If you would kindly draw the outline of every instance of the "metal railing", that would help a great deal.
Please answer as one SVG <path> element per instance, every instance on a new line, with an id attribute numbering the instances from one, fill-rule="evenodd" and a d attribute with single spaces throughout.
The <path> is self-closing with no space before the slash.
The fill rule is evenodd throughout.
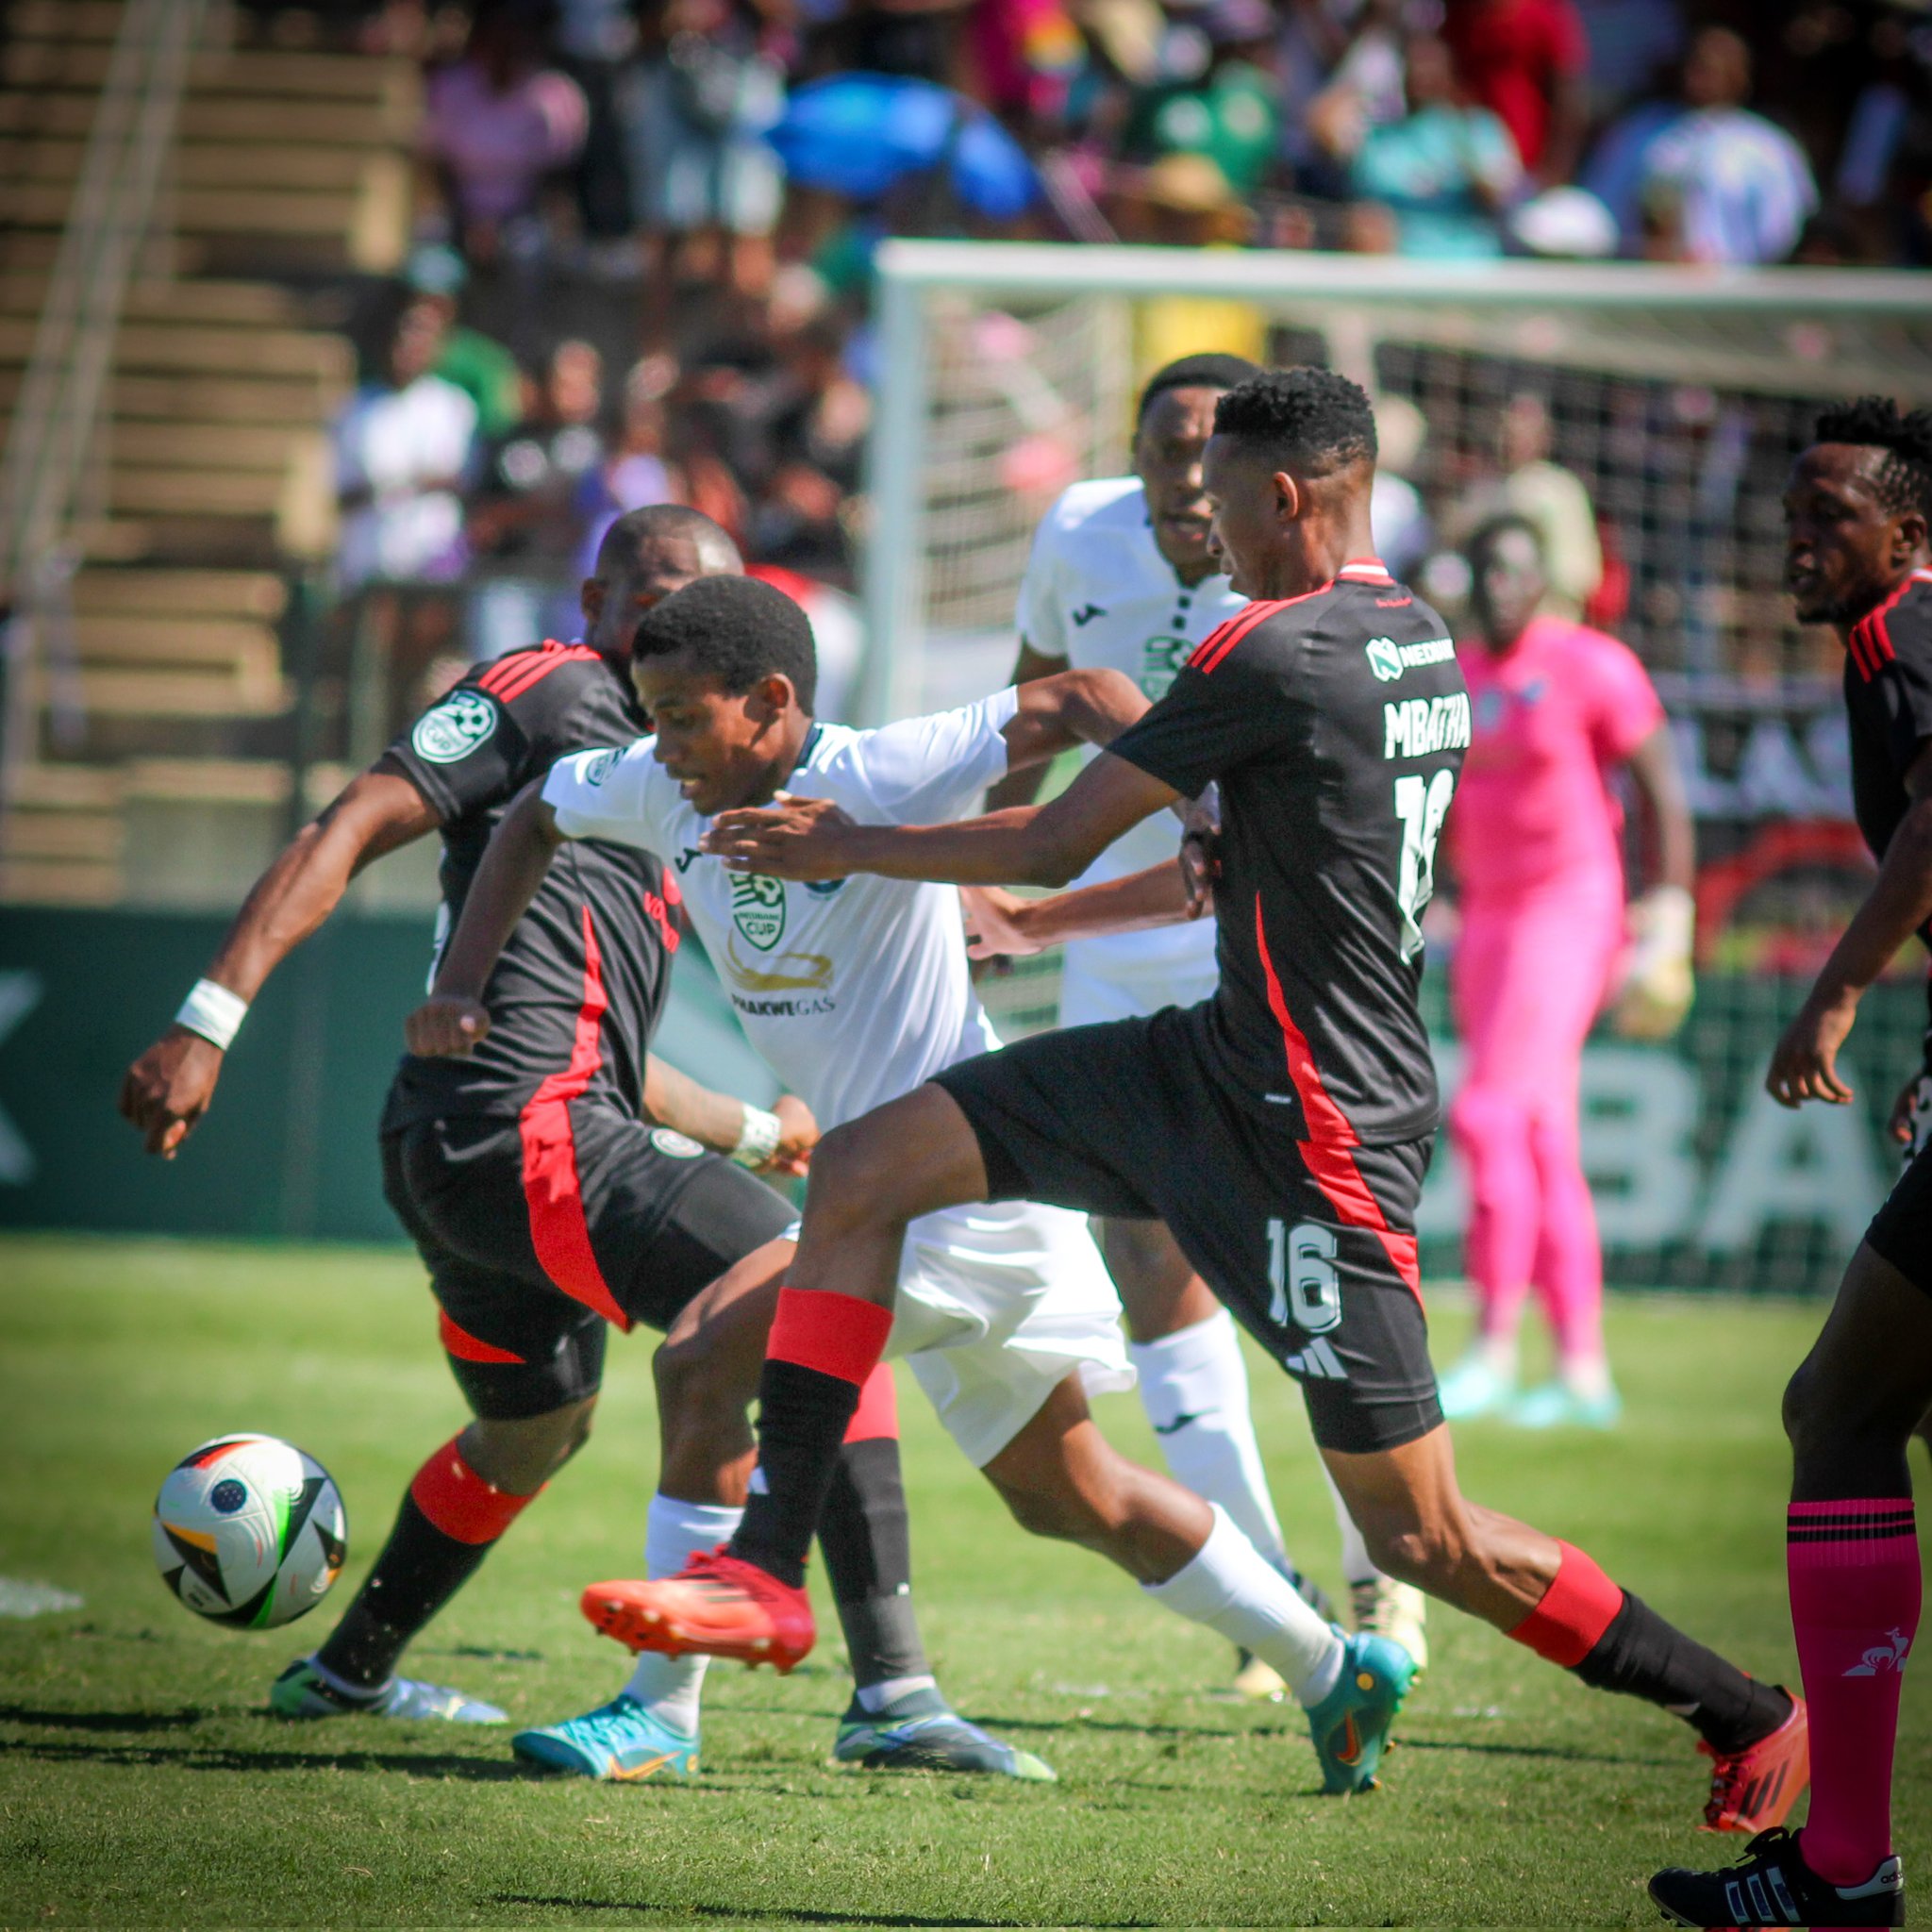
<path id="1" fill-rule="evenodd" d="M 75 534 L 126 288 L 148 237 L 192 56 L 220 8 L 218 0 L 129 0 L 108 65 L 0 463 L 0 607 L 6 608 L 4 722 L 0 730 L 0 826 L 18 793 L 22 771 L 34 758 L 41 701 L 37 671 L 46 668 L 55 714 L 77 725 L 77 682 L 70 660 L 63 677 L 58 641 L 68 633 L 66 593 L 80 558 Z"/>

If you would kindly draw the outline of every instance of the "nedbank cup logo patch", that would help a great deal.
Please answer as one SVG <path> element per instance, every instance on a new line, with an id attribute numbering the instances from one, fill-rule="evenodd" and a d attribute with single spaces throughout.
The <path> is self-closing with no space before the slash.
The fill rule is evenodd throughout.
<path id="1" fill-rule="evenodd" d="M 492 699 L 474 689 L 460 689 L 423 715 L 412 731 L 411 743 L 417 754 L 426 761 L 439 764 L 458 762 L 492 735 L 497 724 L 497 710 Z"/>
<path id="2" fill-rule="evenodd" d="M 1378 681 L 1398 681 L 1404 674 L 1405 666 L 1401 650 L 1391 639 L 1377 638 L 1370 641 L 1365 647 L 1368 663 Z"/>
<path id="3" fill-rule="evenodd" d="M 769 952 L 782 937 L 786 927 L 786 907 L 784 886 L 781 880 L 763 875 L 733 874 L 731 882 L 733 918 L 739 931 L 758 950 Z"/>
<path id="4" fill-rule="evenodd" d="M 1185 637 L 1163 634 L 1145 639 L 1142 648 L 1142 662 L 1139 681 L 1143 693 L 1153 702 L 1165 695 L 1193 646 Z"/>

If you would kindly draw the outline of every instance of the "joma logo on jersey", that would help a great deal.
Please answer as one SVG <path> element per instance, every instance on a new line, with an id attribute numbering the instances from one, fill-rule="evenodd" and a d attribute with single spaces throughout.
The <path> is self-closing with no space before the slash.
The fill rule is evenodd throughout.
<path id="1" fill-rule="evenodd" d="M 1384 637 L 1370 640 L 1364 647 L 1370 668 L 1380 682 L 1399 681 L 1407 670 L 1422 668 L 1453 660 L 1454 645 L 1452 639 L 1444 637 L 1404 645 Z"/>
<path id="2" fill-rule="evenodd" d="M 1157 701 L 1166 694 L 1193 647 L 1187 638 L 1170 635 L 1158 635 L 1145 640 L 1142 648 L 1142 662 L 1139 682 L 1143 693 L 1151 701 Z"/>
<path id="3" fill-rule="evenodd" d="M 1466 693 L 1458 692 L 1433 698 L 1421 698 L 1385 703 L 1385 758 L 1416 758 L 1449 750 L 1469 748 L 1472 738 L 1471 708 Z"/>
<path id="4" fill-rule="evenodd" d="M 758 950 L 769 952 L 785 933 L 786 907 L 783 882 L 765 875 L 744 874 L 731 876 L 732 914 L 739 931 Z"/>

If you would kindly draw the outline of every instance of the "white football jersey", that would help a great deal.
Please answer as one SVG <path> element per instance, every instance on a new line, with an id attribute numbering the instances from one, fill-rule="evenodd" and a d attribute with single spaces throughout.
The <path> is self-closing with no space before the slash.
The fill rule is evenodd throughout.
<path id="1" fill-rule="evenodd" d="M 711 821 L 697 814 L 656 758 L 654 737 L 622 750 L 584 751 L 553 764 L 542 792 L 565 836 L 633 845 L 656 853 L 677 882 L 690 916 L 754 1046 L 827 1130 L 908 1092 L 944 1068 L 1000 1045 L 971 984 L 957 888 L 861 875 L 808 885 L 732 873 L 698 846 Z M 961 818 L 1008 769 L 1004 728 L 1017 710 L 1017 692 L 1010 688 L 973 705 L 870 730 L 816 724 L 785 790 L 833 800 L 860 824 L 927 824 Z"/>
<path id="2" fill-rule="evenodd" d="M 1074 668 L 1111 668 L 1131 677 L 1152 701 L 1161 697 L 1192 650 L 1248 601 L 1233 591 L 1225 576 L 1213 575 L 1191 588 L 1183 584 L 1155 544 L 1140 479 L 1125 477 L 1076 483 L 1063 493 L 1038 528 L 1019 595 L 1017 625 L 1023 640 L 1041 655 L 1066 658 Z M 1186 925 L 1076 941 L 1066 948 L 1068 972 L 1142 983 L 1174 970 L 1189 1000 L 1198 998 L 1203 969 L 1211 987 L 1215 934 L 1211 920 Z M 1179 845 L 1179 823 L 1170 814 L 1157 814 L 1131 829 L 1097 858 L 1077 882 L 1084 885 L 1122 877 L 1174 858 Z M 1167 1003 L 1154 989 L 1152 1005 Z"/>

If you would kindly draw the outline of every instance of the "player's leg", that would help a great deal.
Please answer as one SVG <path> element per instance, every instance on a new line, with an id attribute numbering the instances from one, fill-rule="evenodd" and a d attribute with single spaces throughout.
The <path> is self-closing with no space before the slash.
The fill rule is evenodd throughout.
<path id="1" fill-rule="evenodd" d="M 1463 1358 L 1442 1377 L 1441 1395 L 1444 1412 L 1452 1417 L 1481 1415 L 1505 1407 L 1516 1394 L 1519 1332 L 1536 1250 L 1540 1217 L 1539 1177 L 1530 1145 L 1531 1108 L 1511 1079 L 1510 1028 L 1527 1019 L 1524 1009 L 1538 991 L 1510 967 L 1521 955 L 1521 919 L 1515 908 L 1490 908 L 1468 905 L 1451 963 L 1451 992 L 1463 1058 L 1460 1084 L 1448 1116 L 1468 1190 L 1463 1265 L 1478 1300 L 1477 1332 Z"/>
<path id="2" fill-rule="evenodd" d="M 1783 1889 L 1795 1907 L 1790 1922 L 1837 1925 L 1904 1924 L 1903 1874 L 1891 1849 L 1890 1788 L 1902 1676 L 1918 1629 L 1923 1585 L 1907 1451 L 1932 1401 L 1932 1294 L 1897 1264 L 1923 1257 L 1932 1223 L 1932 1157 L 1922 1155 L 1908 1171 L 1854 1257 L 1818 1341 L 1788 1388 L 1784 1412 L 1795 1459 L 1786 1542 L 1792 1619 L 1808 1707 L 1813 1790 L 1807 1821 L 1800 1834 L 1759 1841 L 1740 1866 L 1714 1874 L 1670 1870 L 1652 1880 L 1653 1900 L 1679 1923 L 1703 1924 L 1736 1893 L 1754 1900 Z"/>
<path id="3" fill-rule="evenodd" d="M 984 1472 L 1019 1524 L 1033 1534 L 1081 1544 L 1127 1571 L 1155 1602 L 1187 1619 L 1206 1625 L 1269 1663 L 1309 1714 L 1327 1788 L 1339 1792 L 1372 1784 L 1391 1723 L 1414 1673 L 1407 1654 L 1373 1635 L 1349 1638 L 1317 1616 L 1220 1507 L 1118 1454 L 1094 1425 L 1077 1375 L 1068 1375 Z"/>
<path id="4" fill-rule="evenodd" d="M 271 1690 L 271 1707 L 286 1716 L 317 1717 L 364 1710 L 389 1715 L 500 1723 L 503 1712 L 441 1687 L 398 1677 L 394 1670 L 407 1645 L 480 1567 L 498 1540 L 587 1437 L 601 1378 L 606 1331 L 602 1319 L 556 1291 L 533 1291 L 529 1285 L 451 1244 L 449 1220 L 463 1221 L 465 1241 L 488 1241 L 515 1168 L 514 1136 L 492 1122 L 457 1127 L 462 1144 L 454 1189 L 448 1136 L 425 1127 L 384 1139 L 385 1191 L 425 1258 L 441 1307 L 440 1327 L 451 1370 L 474 1415 L 470 1424 L 430 1455 L 414 1475 L 372 1570 L 329 1637 L 311 1657 L 291 1665 Z"/>
<path id="5" fill-rule="evenodd" d="M 1247 1372 L 1234 1323 L 1181 1254 L 1171 1233 L 1159 1222 L 1114 1217 L 1099 1221 L 1095 1237 L 1121 1302 L 1141 1398 L 1169 1470 L 1186 1488 L 1224 1508 L 1252 1542 L 1326 1617 L 1330 1607 L 1288 1557 L 1255 1434 Z M 1212 995 L 1213 971 L 1184 976 L 1202 983 L 1173 987 L 1159 981 L 1144 990 L 1121 985 L 1070 964 L 1061 988 L 1060 1019 L 1066 1028 L 1127 1018 L 1171 1004 L 1185 1005 Z M 1280 1696 L 1284 1688 L 1273 1671 L 1241 1658 L 1236 1687 L 1256 1697 Z"/>

